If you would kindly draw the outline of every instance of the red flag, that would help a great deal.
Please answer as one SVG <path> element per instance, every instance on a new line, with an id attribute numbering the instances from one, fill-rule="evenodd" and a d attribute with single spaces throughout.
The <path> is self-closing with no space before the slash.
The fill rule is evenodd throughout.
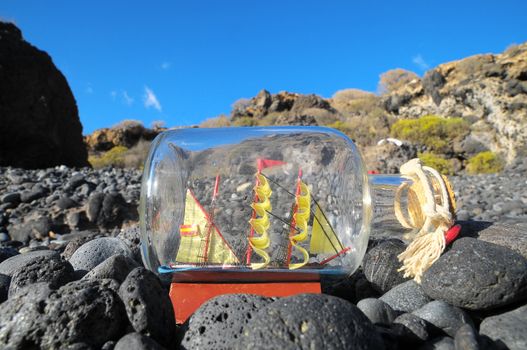
<path id="1" fill-rule="evenodd" d="M 286 164 L 287 163 L 279 160 L 275 160 L 259 158 L 257 160 L 257 165 L 258 171 L 260 171 L 265 168 L 275 166 Z"/>

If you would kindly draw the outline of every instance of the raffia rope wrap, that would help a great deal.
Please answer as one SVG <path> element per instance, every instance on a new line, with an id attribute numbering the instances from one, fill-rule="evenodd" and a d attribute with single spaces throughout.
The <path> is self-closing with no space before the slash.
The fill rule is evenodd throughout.
<path id="1" fill-rule="evenodd" d="M 445 232 L 454 224 L 453 209 L 450 201 L 449 192 L 445 180 L 435 169 L 422 165 L 418 158 L 409 161 L 401 166 L 400 174 L 413 181 L 414 185 L 403 184 L 397 189 L 395 200 L 395 213 L 397 218 L 404 227 L 413 229 L 417 233 L 414 239 L 408 246 L 406 250 L 397 257 L 404 264 L 398 271 L 404 271 L 404 277 L 413 277 L 416 282 L 420 284 L 422 274 L 439 258 L 445 248 Z M 410 191 L 412 187 L 417 190 L 417 196 L 421 206 L 419 216 L 423 215 L 424 221 L 421 226 L 415 212 L 420 209 L 408 204 L 408 220 L 401 208 L 401 197 L 404 190 Z M 441 204 L 436 204 L 436 196 L 430 178 L 435 179 L 438 186 L 438 195 Z"/>

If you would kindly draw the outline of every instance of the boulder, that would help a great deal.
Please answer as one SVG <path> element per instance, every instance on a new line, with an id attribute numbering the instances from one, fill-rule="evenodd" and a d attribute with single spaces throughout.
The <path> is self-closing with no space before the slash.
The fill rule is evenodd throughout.
<path id="1" fill-rule="evenodd" d="M 448 304 L 443 301 L 437 300 L 425 305 L 419 309 L 411 313 L 416 316 L 417 316 L 443 331 L 450 336 L 454 337 L 459 328 L 466 324 L 473 326 L 472 320 L 470 318 L 464 311 L 454 306 Z"/>
<path id="2" fill-rule="evenodd" d="M 164 346 L 170 346 L 175 337 L 176 327 L 173 307 L 166 290 L 164 290 L 157 276 L 150 271 L 140 267 L 138 267 L 128 274 L 126 278 L 119 288 L 119 294 L 124 303 L 129 320 L 132 326 L 135 331 L 152 338 Z"/>
<path id="3" fill-rule="evenodd" d="M 493 243 L 510 249 L 518 253 L 527 258 L 527 225 L 515 225 L 498 222 L 474 221 L 460 221 L 458 223 L 462 226 L 461 235 L 468 236 L 487 242 Z"/>
<path id="4" fill-rule="evenodd" d="M 410 313 L 404 313 L 395 319 L 393 322 L 394 325 L 400 325 L 408 333 L 406 337 L 414 341 L 419 341 L 417 340 L 425 341 L 431 338 L 431 336 L 440 332 L 440 330 L 428 322 L 417 316 Z"/>
<path id="5" fill-rule="evenodd" d="M 91 134 L 86 136 L 84 140 L 90 152 L 100 152 L 107 151 L 117 146 L 122 146 L 128 148 L 135 146 L 140 140 L 151 141 L 165 129 L 152 129 L 146 128 L 139 122 L 129 121 L 125 121 L 111 128 L 104 128 L 96 130 Z"/>
<path id="6" fill-rule="evenodd" d="M 9 258 L 0 263 L 0 273 L 5 275 L 12 276 L 16 270 L 25 266 L 31 263 L 31 261 L 38 259 L 41 257 L 51 258 L 59 255 L 56 251 L 48 250 L 37 250 L 35 251 L 29 252 L 22 254 L 16 255 Z"/>
<path id="7" fill-rule="evenodd" d="M 25 168 L 44 168 L 62 164 L 77 167 L 88 166 L 87 153 L 82 136 L 82 129 L 75 100 L 65 78 L 53 63 L 48 54 L 31 45 L 23 39 L 21 31 L 12 23 L 0 22 L 0 113 L 2 120 L 0 127 L 0 166 L 9 166 Z"/>
<path id="8" fill-rule="evenodd" d="M 521 255 L 507 248 L 473 238 L 465 237 L 455 241 L 451 249 L 440 257 L 423 275 L 422 286 L 426 294 L 432 298 L 444 300 L 454 305 L 471 310 L 485 310 L 495 308 L 509 304 L 527 298 L 527 259 Z"/>
<path id="9" fill-rule="evenodd" d="M 314 116 L 306 115 L 301 114 L 303 115 L 283 115 L 277 118 L 276 123 L 276 125 L 285 125 L 306 126 L 314 126 L 318 125 L 318 124 Z"/>
<path id="10" fill-rule="evenodd" d="M 374 298 L 366 298 L 357 303 L 357 307 L 365 314 L 372 323 L 377 324 L 383 324 L 387 325 L 391 324 L 393 320 L 397 317 L 397 312 L 393 310 L 390 306 L 381 300 Z"/>
<path id="11" fill-rule="evenodd" d="M 421 286 L 414 281 L 410 280 L 396 286 L 379 298 L 396 311 L 409 312 L 415 311 L 429 302 L 433 300 L 426 295 Z"/>
<path id="12" fill-rule="evenodd" d="M 255 295 L 241 294 L 232 294 L 230 295 L 222 295 L 209 300 L 204 304 L 191 316 L 186 325 L 181 347 L 187 349 L 232 349 L 241 337 L 246 326 L 256 315 L 260 309 L 274 301 L 270 298 Z"/>
<path id="13" fill-rule="evenodd" d="M 102 228 L 106 228 L 120 227 L 125 220 L 130 219 L 137 219 L 137 209 L 135 206 L 129 205 L 123 197 L 121 193 L 115 192 L 109 193 L 93 192 L 90 196 L 86 205 L 86 213 L 89 221 L 96 224 Z"/>
<path id="14" fill-rule="evenodd" d="M 303 111 L 310 108 L 315 108 L 329 110 L 333 110 L 328 101 L 314 94 L 310 94 L 306 95 L 299 95 L 295 101 L 292 107 L 291 112 L 295 114 L 302 114 Z"/>
<path id="15" fill-rule="evenodd" d="M 132 254 L 127 245 L 123 243 L 120 239 L 112 237 L 102 237 L 87 242 L 75 251 L 69 260 L 74 269 L 86 273 L 91 270 L 111 256 L 118 254 L 132 258 Z"/>
<path id="16" fill-rule="evenodd" d="M 46 282 L 51 289 L 56 289 L 74 280 L 75 278 L 73 269 L 70 263 L 61 259 L 58 255 L 53 255 L 51 256 L 41 256 L 31 260 L 26 264 L 16 269 L 13 273 L 11 280 L 9 291 L 9 297 L 15 294 L 24 287 L 39 282 Z"/>
<path id="17" fill-rule="evenodd" d="M 265 307 L 252 318 L 245 328 L 241 339 L 234 349 L 315 349 L 319 348 L 332 349 L 384 349 L 384 343 L 375 328 L 363 313 L 354 305 L 344 300 L 326 295 L 308 294 L 302 294 L 280 299 Z"/>
<path id="18" fill-rule="evenodd" d="M 480 325 L 480 334 L 488 337 L 500 344 L 505 345 L 508 349 L 513 350 L 527 349 L 527 304 L 514 310 L 497 315 L 485 318 Z"/>
<path id="19" fill-rule="evenodd" d="M 121 255 L 113 255 L 98 265 L 85 275 L 83 278 L 92 280 L 97 279 L 113 279 L 120 283 L 123 282 L 130 271 L 139 266 L 137 262 L 129 257 Z"/>
<path id="20" fill-rule="evenodd" d="M 122 303 L 117 294 L 107 283 L 95 281 L 75 281 L 68 284 L 55 291 L 50 290 L 46 283 L 36 283 L 23 289 L 12 298 L 0 305 L 0 344 L 3 348 L 24 349 L 35 349 L 44 348 L 48 349 L 69 348 L 70 345 L 77 349 L 75 344 L 84 343 L 84 348 L 88 347 L 99 348 L 109 340 L 120 338 L 127 326 L 126 314 Z"/>
<path id="21" fill-rule="evenodd" d="M 366 277 L 379 292 L 386 292 L 395 286 L 401 284 L 407 280 L 398 270 L 402 265 L 397 256 L 404 251 L 406 246 L 402 241 L 394 240 L 388 240 L 377 245 L 367 252 L 363 261 L 363 269 Z"/>

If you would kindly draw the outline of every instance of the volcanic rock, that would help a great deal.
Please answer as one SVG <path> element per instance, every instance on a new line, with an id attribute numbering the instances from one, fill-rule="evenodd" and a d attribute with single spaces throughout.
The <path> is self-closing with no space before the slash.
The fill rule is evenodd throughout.
<path id="1" fill-rule="evenodd" d="M 401 264 L 396 257 L 405 250 L 405 246 L 403 242 L 395 240 L 389 240 L 379 244 L 368 251 L 363 260 L 363 269 L 366 277 L 379 292 L 386 292 L 395 286 L 405 282 L 408 278 L 404 278 L 402 273 L 397 271 L 401 266 Z"/>
<path id="2" fill-rule="evenodd" d="M 142 264 L 141 250 L 141 245 L 140 230 L 139 226 L 133 226 L 121 230 L 117 237 L 123 241 L 130 249 L 134 258 L 138 263 Z"/>
<path id="3" fill-rule="evenodd" d="M 174 339 L 176 328 L 173 307 L 166 290 L 164 290 L 157 276 L 148 270 L 139 267 L 131 271 L 119 288 L 119 294 L 125 305 L 127 314 L 131 324 L 135 331 L 150 337 L 165 346 L 169 347 Z"/>
<path id="4" fill-rule="evenodd" d="M 4 246 L 0 247 L 0 263 L 9 258 L 19 254 L 19 253 L 16 249 L 9 247 L 2 247 Z"/>
<path id="5" fill-rule="evenodd" d="M 10 286 L 11 277 L 3 274 L 0 274 L 0 303 L 4 302 L 8 297 L 9 286 Z"/>
<path id="6" fill-rule="evenodd" d="M 454 337 L 455 347 L 456 350 L 479 350 L 480 346 L 479 347 L 478 336 L 477 332 L 471 325 L 465 324 L 459 328 Z"/>
<path id="7" fill-rule="evenodd" d="M 410 280 L 396 286 L 379 298 L 396 311 L 409 312 L 414 311 L 433 300 L 426 295 L 421 286 L 414 281 Z"/>
<path id="8" fill-rule="evenodd" d="M 87 279 L 113 279 L 121 283 L 123 282 L 130 271 L 139 266 L 137 262 L 129 257 L 121 255 L 113 255 L 98 265 L 89 272 L 82 278 Z"/>
<path id="9" fill-rule="evenodd" d="M 66 259 L 69 260 L 76 250 L 84 244 L 96 238 L 98 233 L 95 231 L 79 231 L 69 234 L 76 236 L 69 240 L 61 255 Z"/>
<path id="10" fill-rule="evenodd" d="M 90 196 L 86 205 L 86 211 L 88 219 L 92 222 L 103 228 L 109 228 L 119 226 L 119 228 L 126 219 L 137 219 L 137 208 L 130 206 L 119 192 L 108 193 L 94 192 Z"/>
<path id="11" fill-rule="evenodd" d="M 460 309 L 454 306 L 448 304 L 443 301 L 437 300 L 425 305 L 419 309 L 411 313 L 421 318 L 444 331 L 448 336 L 454 337 L 458 329 L 465 324 L 473 325 L 472 321 L 466 313 Z"/>
<path id="12" fill-rule="evenodd" d="M 82 137 L 82 129 L 75 100 L 65 78 L 55 66 L 48 54 L 40 50 L 23 40 L 20 30 L 12 23 L 0 22 L 0 113 L 2 120 L 0 127 L 0 166 L 12 166 L 26 168 L 41 168 L 63 164 L 70 166 L 88 166 L 87 154 Z"/>
<path id="13" fill-rule="evenodd" d="M 500 54 L 477 55 L 456 61 L 442 64 L 427 72 L 421 80 L 401 87 L 383 97 L 384 102 L 391 101 L 397 96 L 405 96 L 399 100 L 396 107 L 389 110 L 392 117 L 418 118 L 422 116 L 431 114 L 447 116 L 459 116 L 469 121 L 471 125 L 470 139 L 484 145 L 493 152 L 502 152 L 509 162 L 524 156 L 527 142 L 527 129 L 525 124 L 527 113 L 527 83 L 524 78 L 527 67 L 527 42 L 512 47 Z"/>
<path id="14" fill-rule="evenodd" d="M 154 340 L 150 338 L 139 333 L 129 333 L 120 339 L 115 345 L 114 350 L 162 350 L 165 349 L 161 346 Z"/>
<path id="15" fill-rule="evenodd" d="M 317 121 L 316 121 L 315 117 L 314 117 L 310 115 L 294 115 L 290 116 L 281 116 L 276 120 L 276 124 L 279 125 L 286 125 L 307 126 L 314 126 L 318 125 Z"/>
<path id="16" fill-rule="evenodd" d="M 12 239 L 25 243 L 26 243 L 32 238 L 37 236 L 42 237 L 47 237 L 51 228 L 51 222 L 49 218 L 45 216 L 41 216 L 34 219 L 30 219 L 22 224 L 9 226 L 9 233 Z"/>
<path id="17" fill-rule="evenodd" d="M 89 241 L 81 246 L 74 252 L 69 261 L 76 271 L 77 270 L 86 273 L 94 268 L 105 260 L 113 255 L 120 254 L 132 258 L 131 250 L 120 239 L 112 237 L 102 237 Z"/>
<path id="18" fill-rule="evenodd" d="M 333 110 L 327 100 L 325 100 L 318 96 L 313 94 L 309 94 L 307 95 L 299 95 L 295 101 L 292 107 L 291 112 L 295 114 L 300 114 L 307 109 L 311 108 L 315 108 L 329 110 Z"/>
<path id="19" fill-rule="evenodd" d="M 40 256 L 33 259 L 23 266 L 21 266 L 14 271 L 11 280 L 9 291 L 9 295 L 10 297 L 18 292 L 22 288 L 33 284 L 37 282 L 46 282 L 51 289 L 56 289 L 74 280 L 74 271 L 70 263 L 61 259 L 57 254 L 52 256 Z"/>
<path id="20" fill-rule="evenodd" d="M 246 326 L 240 342 L 234 348 L 239 349 L 260 349 L 264 348 L 287 349 L 308 349 L 315 348 L 338 349 L 383 349 L 384 345 L 375 328 L 363 313 L 354 305 L 344 300 L 326 295 L 302 294 L 280 299 L 263 308 Z"/>
<path id="21" fill-rule="evenodd" d="M 461 235 L 473 237 L 483 241 L 493 243 L 513 250 L 527 258 L 527 226 L 514 225 L 497 222 L 471 221 L 462 221 L 458 223 L 462 226 Z"/>
<path id="22" fill-rule="evenodd" d="M 76 281 L 68 284 L 55 291 L 51 291 L 45 283 L 36 283 L 23 289 L 12 298 L 0 305 L 0 344 L 6 347 L 30 349 L 37 348 L 65 348 L 76 343 L 83 343 L 95 347 L 101 347 L 107 340 L 119 338 L 126 327 L 126 315 L 122 303 L 115 292 L 101 283 L 89 281 Z"/>
<path id="23" fill-rule="evenodd" d="M 186 349 L 232 349 L 243 333 L 246 326 L 256 315 L 260 309 L 274 301 L 272 299 L 260 296 L 243 294 L 232 294 L 230 295 L 222 295 L 209 300 L 198 309 L 190 318 L 187 323 L 181 346 Z"/>
<path id="24" fill-rule="evenodd" d="M 381 300 L 374 298 L 367 298 L 362 300 L 356 305 L 368 318 L 372 323 L 377 324 L 385 324 L 389 325 L 397 317 L 397 313 L 387 304 Z"/>
<path id="25" fill-rule="evenodd" d="M 485 318 L 480 325 L 480 334 L 487 336 L 495 341 L 504 345 L 511 350 L 527 349 L 527 304 L 514 310 L 497 315 Z"/>
<path id="26" fill-rule="evenodd" d="M 29 264 L 34 260 L 38 259 L 41 257 L 51 258 L 54 256 L 58 256 L 58 253 L 56 251 L 48 250 L 38 250 L 22 254 L 16 255 L 3 261 L 0 265 L 0 273 L 5 275 L 12 276 L 16 270 L 20 269 Z"/>
<path id="27" fill-rule="evenodd" d="M 455 345 L 454 341 L 451 337 L 444 336 L 437 338 L 433 339 L 427 343 L 423 346 L 418 349 L 422 350 L 455 350 Z"/>
<path id="28" fill-rule="evenodd" d="M 420 340 L 424 341 L 430 339 L 430 337 L 439 332 L 440 330 L 431 324 L 419 317 L 410 313 L 406 313 L 397 317 L 393 322 L 393 323 L 397 325 L 401 325 L 406 330 L 413 335 L 414 339 L 412 340 Z"/>
<path id="29" fill-rule="evenodd" d="M 85 141 L 89 151 L 94 152 L 108 151 L 114 147 L 119 146 L 130 148 L 136 145 L 141 140 L 151 141 L 164 129 L 156 128 L 152 129 L 146 128 L 139 122 L 129 121 L 125 121 L 111 128 L 106 128 L 98 129 L 91 134 L 85 137 Z"/>
<path id="30" fill-rule="evenodd" d="M 432 298 L 444 300 L 454 305 L 473 310 L 484 310 L 506 305 L 521 299 L 525 299 L 527 295 L 527 259 L 515 252 L 507 248 L 472 238 L 466 237 L 455 241 L 451 249 L 440 257 L 423 275 L 422 286 L 426 294 Z"/>

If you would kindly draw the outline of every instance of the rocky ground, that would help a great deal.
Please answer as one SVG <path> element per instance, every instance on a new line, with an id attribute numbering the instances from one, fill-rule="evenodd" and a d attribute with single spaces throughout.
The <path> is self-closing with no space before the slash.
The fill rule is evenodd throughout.
<path id="1" fill-rule="evenodd" d="M 523 349 L 527 347 L 527 188 L 526 184 L 527 162 L 517 164 L 501 174 L 456 177 L 452 179 L 459 205 L 458 215 L 463 227 L 461 236 L 426 273 L 421 284 L 405 279 L 396 271 L 399 266 L 395 256 L 404 249 L 405 243 L 396 239 L 372 239 L 361 269 L 347 280 L 337 284 L 324 282 L 322 295 L 303 295 L 276 299 L 247 295 L 220 296 L 203 305 L 184 326 L 176 326 L 166 288 L 153 273 L 143 268 L 139 250 L 139 239 L 136 225 L 141 173 L 135 170 L 109 169 L 96 170 L 61 167 L 39 170 L 0 169 L 0 348 L 21 349 L 55 348 L 76 349 L 220 349 L 261 348 L 402 349 L 411 348 L 434 349 Z"/>
<path id="2" fill-rule="evenodd" d="M 514 164 L 499 174 L 451 177 L 458 203 L 458 219 L 463 220 L 471 219 L 475 220 L 496 221 L 508 223 L 527 223 L 527 159 Z"/>

